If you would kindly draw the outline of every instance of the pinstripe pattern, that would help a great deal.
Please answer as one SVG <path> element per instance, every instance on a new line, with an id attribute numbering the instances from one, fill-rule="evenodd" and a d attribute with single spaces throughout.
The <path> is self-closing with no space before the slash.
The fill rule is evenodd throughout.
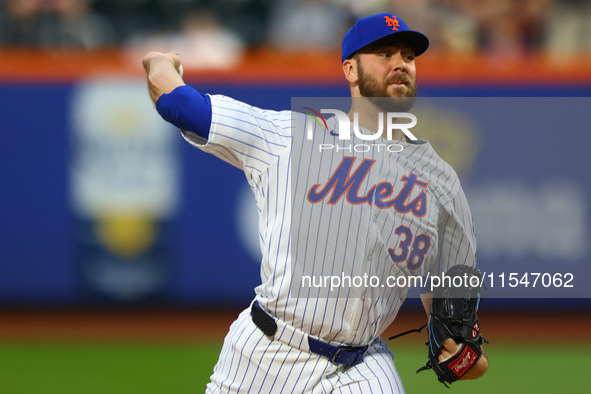
<path id="1" fill-rule="evenodd" d="M 351 393 L 384 392 L 403 393 L 404 389 L 394 366 L 393 356 L 379 336 L 394 320 L 409 288 L 388 287 L 339 288 L 329 295 L 317 289 L 302 287 L 297 279 L 304 273 L 358 276 L 366 274 L 380 278 L 439 274 L 455 264 L 475 265 L 476 242 L 469 208 L 456 174 L 434 151 L 426 140 L 415 144 L 400 143 L 404 148 L 399 154 L 374 150 L 357 153 L 344 150 L 319 152 L 319 144 L 339 144 L 338 138 L 314 124 L 314 141 L 304 140 L 305 115 L 284 111 L 278 112 L 259 109 L 223 96 L 211 96 L 213 114 L 209 140 L 205 141 L 192 133 L 183 132 L 183 136 L 192 144 L 243 170 L 254 194 L 259 214 L 259 236 L 262 253 L 261 274 L 262 284 L 255 289 L 257 300 L 269 313 L 291 326 L 330 343 L 358 346 L 371 345 L 362 363 L 352 367 L 337 366 L 322 357 L 307 352 L 301 337 L 283 338 L 292 346 L 267 338 L 252 322 L 247 309 L 231 327 L 208 388 L 209 392 L 328 392 Z M 424 215 L 397 212 L 394 208 L 383 209 L 370 202 L 353 205 L 344 196 L 332 205 L 324 201 L 313 203 L 307 199 L 307 193 L 313 185 L 325 185 L 346 157 L 354 157 L 350 175 L 367 159 L 373 163 L 357 192 L 356 196 L 370 195 L 373 186 L 385 182 L 392 185 L 389 201 L 399 195 L 412 174 L 424 187 L 415 186 L 404 200 L 405 204 L 425 194 L 426 211 Z M 393 261 L 392 253 L 401 253 L 403 243 L 408 236 L 400 228 L 431 242 L 419 267 Z M 337 131 L 335 120 L 327 119 L 329 131 Z"/>
<path id="2" fill-rule="evenodd" d="M 389 351 L 385 342 L 380 339 L 373 342 L 361 363 L 351 366 L 337 365 L 320 356 L 300 351 L 277 341 L 270 340 L 253 324 L 248 309 L 240 314 L 239 318 L 233 323 L 227 336 L 218 362 L 206 391 L 208 393 L 356 393 L 404 393 L 404 387 L 394 365 L 394 355 Z"/>

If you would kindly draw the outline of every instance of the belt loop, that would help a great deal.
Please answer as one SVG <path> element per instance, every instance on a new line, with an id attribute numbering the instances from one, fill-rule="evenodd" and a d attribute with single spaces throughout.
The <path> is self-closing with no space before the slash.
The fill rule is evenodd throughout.
<path id="1" fill-rule="evenodd" d="M 274 318 L 270 316 L 262 309 L 257 301 L 255 301 L 252 306 L 251 311 L 252 320 L 259 329 L 266 335 L 273 338 L 277 330 L 277 324 Z"/>

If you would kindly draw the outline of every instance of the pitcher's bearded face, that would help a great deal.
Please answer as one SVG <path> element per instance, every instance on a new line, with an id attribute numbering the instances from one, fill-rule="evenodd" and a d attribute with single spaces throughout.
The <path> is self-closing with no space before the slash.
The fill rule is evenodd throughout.
<path id="1" fill-rule="evenodd" d="M 403 40 L 395 39 L 388 39 L 379 41 L 363 49 L 354 57 L 357 65 L 357 82 L 360 95 L 367 98 L 381 107 L 395 105 L 390 110 L 405 111 L 411 109 L 417 94 L 416 73 L 414 50 Z M 392 104 L 379 105 L 379 102 Z"/>
<path id="2" fill-rule="evenodd" d="M 386 76 L 380 81 L 377 77 L 367 72 L 363 66 L 362 60 L 357 62 L 359 92 L 364 97 L 403 97 L 412 98 L 416 97 L 417 89 L 416 78 L 412 80 L 409 75 L 402 71 L 397 72 Z"/>

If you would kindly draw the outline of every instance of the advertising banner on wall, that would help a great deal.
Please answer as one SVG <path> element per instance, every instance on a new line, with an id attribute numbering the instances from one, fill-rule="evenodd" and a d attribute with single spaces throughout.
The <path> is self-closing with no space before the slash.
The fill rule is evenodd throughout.
<path id="1" fill-rule="evenodd" d="M 168 286 L 169 272 L 175 261 L 174 216 L 180 199 L 178 141 L 177 137 L 158 116 L 147 97 L 144 83 L 99 79 L 91 79 L 77 85 L 71 100 L 71 160 L 70 175 L 71 195 L 75 221 L 75 239 L 76 261 L 80 266 L 83 287 L 88 295 L 106 300 L 123 301 L 142 301 L 164 298 Z"/>

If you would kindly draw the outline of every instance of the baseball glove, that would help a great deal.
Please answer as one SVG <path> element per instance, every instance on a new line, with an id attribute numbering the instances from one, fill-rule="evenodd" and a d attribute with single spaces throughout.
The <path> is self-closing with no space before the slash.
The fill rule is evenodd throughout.
<path id="1" fill-rule="evenodd" d="M 428 360 L 425 366 L 419 369 L 416 373 L 429 369 L 433 369 L 437 376 L 439 381 L 448 387 L 447 384 L 456 381 L 466 374 L 476 363 L 482 355 L 481 343 L 487 342 L 481 335 L 477 313 L 480 300 L 481 273 L 478 269 L 464 265 L 454 266 L 448 270 L 442 283 L 444 286 L 437 287 L 434 293 L 428 325 L 428 340 L 427 344 L 429 348 Z M 459 344 L 457 353 L 445 360 L 439 363 L 438 356 L 443 348 L 443 342 L 450 337 Z"/>

